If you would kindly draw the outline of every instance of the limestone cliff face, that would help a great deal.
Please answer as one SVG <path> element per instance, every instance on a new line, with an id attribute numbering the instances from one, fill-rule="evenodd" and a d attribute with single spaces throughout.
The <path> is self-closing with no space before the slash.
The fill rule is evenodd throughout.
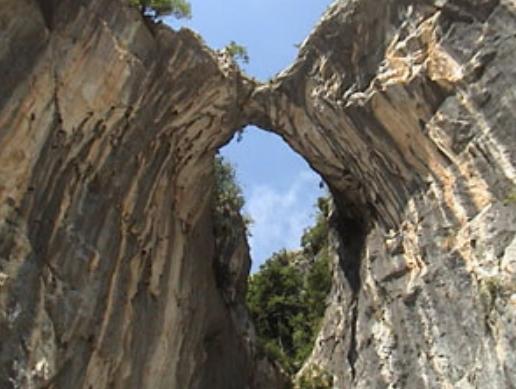
<path id="1" fill-rule="evenodd" d="M 325 319 L 315 350 L 307 365 L 318 363 L 335 375 L 337 388 L 507 388 L 516 386 L 515 332 L 516 276 L 516 206 L 514 201 L 516 153 L 514 70 L 516 43 L 516 8 L 513 2 L 494 1 L 442 2 L 361 0 L 336 2 L 302 47 L 298 61 L 270 84 L 257 88 L 248 107 L 251 121 L 281 134 L 329 183 L 338 207 L 333 219 L 335 256 L 334 285 Z"/>
<path id="2" fill-rule="evenodd" d="M 334 283 L 325 320 L 310 362 L 320 364 L 335 376 L 337 388 L 508 388 L 516 386 L 515 334 L 516 276 L 516 165 L 515 94 L 516 6 L 512 1 L 337 0 L 301 48 L 298 60 L 271 83 L 261 85 L 244 78 L 228 58 L 208 50 L 197 36 L 188 30 L 177 32 L 146 22 L 123 1 L 79 0 L 0 0 L 0 311 L 0 388 L 247 388 L 268 381 L 257 375 L 271 368 L 253 362 L 252 335 L 242 304 L 242 281 L 248 266 L 247 246 L 242 239 L 229 246 L 222 259 L 232 271 L 228 286 L 218 283 L 214 264 L 217 256 L 210 209 L 214 152 L 248 122 L 278 133 L 324 177 L 336 200 L 333 222 Z"/>
<path id="3" fill-rule="evenodd" d="M 174 32 L 162 26 L 147 26 L 138 13 L 120 1 L 62 1 L 2 0 L 0 7 L 0 68 L 2 91 L 0 97 L 0 340 L 0 387 L 110 388 L 245 388 L 251 374 L 244 341 L 239 337 L 222 294 L 217 291 L 212 265 L 215 253 L 210 210 L 213 153 L 239 126 L 239 106 L 245 93 L 239 74 L 208 50 L 191 31 Z"/>

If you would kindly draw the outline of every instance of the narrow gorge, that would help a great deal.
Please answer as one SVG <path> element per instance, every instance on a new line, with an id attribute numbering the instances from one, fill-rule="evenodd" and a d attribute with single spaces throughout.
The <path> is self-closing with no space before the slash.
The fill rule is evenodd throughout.
<path id="1" fill-rule="evenodd" d="M 212 209 L 214 156 L 238 131 L 250 123 L 279 135 L 326 181 L 334 200 L 330 223 L 332 286 L 320 332 L 304 370 L 316 365 L 332 375 L 334 388 L 516 388 L 516 3 L 512 0 L 336 0 L 301 46 L 295 63 L 265 84 L 246 76 L 227 52 L 210 50 L 199 35 L 187 29 L 176 31 L 145 18 L 125 0 L 0 0 L 0 388 L 283 389 L 281 379 L 268 361 L 257 359 L 253 326 L 245 306 L 245 292 L 250 260 L 245 231 L 222 243 L 215 240 Z M 227 272 L 222 281 L 216 275 L 214 261 L 222 261 Z"/>

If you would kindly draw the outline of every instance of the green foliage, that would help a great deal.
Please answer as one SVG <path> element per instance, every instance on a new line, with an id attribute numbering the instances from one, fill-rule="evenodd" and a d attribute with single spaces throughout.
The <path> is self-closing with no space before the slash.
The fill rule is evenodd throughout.
<path id="1" fill-rule="evenodd" d="M 191 7 L 190 3 L 186 0 L 128 0 L 131 5 L 139 7 L 142 13 L 146 15 L 151 15 L 156 18 L 162 16 L 171 15 L 177 18 L 191 18 Z"/>
<path id="2" fill-rule="evenodd" d="M 329 197 L 320 197 L 317 202 L 318 212 L 316 216 L 316 225 L 305 230 L 301 240 L 301 244 L 304 250 L 313 253 L 317 253 L 327 244 L 328 230 L 328 224 L 327 219 L 329 215 L 330 205 Z"/>
<path id="3" fill-rule="evenodd" d="M 516 204 L 516 187 L 514 187 L 507 195 L 505 199 L 504 200 L 504 204 L 507 205 L 512 204 Z"/>
<path id="4" fill-rule="evenodd" d="M 289 358 L 286 354 L 275 341 L 271 340 L 265 340 L 259 337 L 257 340 L 257 354 L 258 358 L 262 358 L 266 357 L 270 360 L 278 362 L 282 367 L 288 366 L 291 362 Z"/>
<path id="5" fill-rule="evenodd" d="M 251 219 L 247 215 L 242 216 L 242 211 L 245 203 L 241 188 L 237 182 L 234 167 L 221 156 L 217 155 L 214 161 L 214 171 L 215 181 L 213 211 L 214 221 L 215 237 L 220 239 L 224 238 L 233 237 L 240 232 L 239 226 L 246 228 L 252 223 Z"/>
<path id="6" fill-rule="evenodd" d="M 300 305 L 296 295 L 302 284 L 302 276 L 295 268 L 289 265 L 290 258 L 291 254 L 284 250 L 275 254 L 260 268 L 260 272 L 252 276 L 250 281 L 249 290 L 248 301 L 256 319 L 255 322 L 262 329 L 262 333 L 270 338 L 278 339 L 278 343 L 284 345 L 290 343 L 290 334 L 282 332 L 283 327 L 289 326 L 285 320 L 284 313 L 294 316 L 298 312 Z M 270 320 L 273 315 L 274 320 Z"/>
<path id="7" fill-rule="evenodd" d="M 240 61 L 245 64 L 249 63 L 250 58 L 249 57 L 247 50 L 244 46 L 238 44 L 234 41 L 232 41 L 225 47 L 225 51 L 236 61 Z"/>
<path id="8" fill-rule="evenodd" d="M 296 340 L 293 335 L 300 330 L 299 325 L 304 325 L 302 318 L 306 315 L 306 308 L 303 303 L 300 293 L 303 287 L 303 278 L 301 272 L 289 264 L 291 257 L 291 253 L 284 251 L 274 254 L 261 268 L 259 272 L 251 277 L 249 282 L 247 300 L 249 309 L 258 333 L 259 343 L 263 346 L 265 354 L 271 358 L 277 360 L 288 372 L 294 372 L 300 365 L 300 361 L 296 359 Z M 304 333 L 308 328 L 302 328 Z"/>
<path id="9" fill-rule="evenodd" d="M 288 373 L 293 374 L 299 369 L 311 352 L 326 307 L 325 300 L 331 288 L 331 275 L 330 271 L 327 238 L 317 237 L 320 239 L 318 252 L 312 257 L 314 261 L 307 271 L 303 271 L 293 263 L 299 255 L 313 255 L 284 251 L 275 254 L 262 265 L 259 272 L 250 277 L 247 296 L 247 304 L 257 331 L 259 350 L 271 359 L 278 361 Z M 325 208 L 321 203 L 317 217 L 317 223 L 326 224 L 324 213 Z M 307 238 L 310 244 L 314 247 L 313 242 Z"/>
<path id="10" fill-rule="evenodd" d="M 244 204 L 244 198 L 241 189 L 236 180 L 235 170 L 232 165 L 221 156 L 217 155 L 214 160 L 214 190 L 211 207 L 212 209 L 213 231 L 216 251 L 215 260 L 213 264 L 214 268 L 215 279 L 218 287 L 223 288 L 227 287 L 230 283 L 230 273 L 228 261 L 234 251 L 236 246 L 241 240 L 244 234 L 248 233 L 248 229 L 251 219 L 242 212 Z"/>
<path id="11" fill-rule="evenodd" d="M 331 279 L 329 250 L 327 245 L 320 250 L 317 259 L 306 276 L 305 284 L 306 292 L 306 301 L 311 315 L 310 320 L 315 322 L 324 315 L 325 305 L 321 304 L 325 299 L 331 287 L 332 281 Z"/>
<path id="12" fill-rule="evenodd" d="M 299 379 L 295 388 L 298 389 L 329 389 L 333 388 L 333 378 L 331 374 L 324 370 L 316 366 L 311 366 L 310 368 L 303 372 L 302 376 Z"/>
<path id="13" fill-rule="evenodd" d="M 492 311 L 497 296 L 500 292 L 502 288 L 501 283 L 502 285 L 501 279 L 494 277 L 488 277 L 480 281 L 479 290 L 480 299 L 486 311 Z"/>
<path id="14" fill-rule="evenodd" d="M 245 203 L 241 188 L 237 183 L 235 170 L 233 166 L 221 156 L 217 155 L 214 162 L 215 188 L 216 205 L 219 212 L 222 213 L 239 214 Z"/>

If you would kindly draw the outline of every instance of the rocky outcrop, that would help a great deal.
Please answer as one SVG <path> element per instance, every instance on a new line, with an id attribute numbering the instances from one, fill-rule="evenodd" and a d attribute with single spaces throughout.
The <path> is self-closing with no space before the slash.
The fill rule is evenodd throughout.
<path id="1" fill-rule="evenodd" d="M 444 388 L 509 388 L 516 385 L 515 334 L 514 330 L 516 289 L 515 266 L 516 206 L 510 194 L 515 189 L 516 139 L 513 89 L 516 11 L 513 3 L 500 1 L 442 2 L 384 1 L 337 1 L 304 44 L 296 63 L 270 84 L 257 88 L 248 108 L 252 122 L 277 132 L 323 176 L 331 188 L 338 208 L 334 218 L 334 287 L 325 321 L 309 364 L 317 364 L 334 373 L 337 388 Z"/>
<path id="2" fill-rule="evenodd" d="M 0 69 L 2 89 L 0 100 L 0 289 L 0 387 L 37 388 L 41 387 L 72 388 L 244 388 L 248 382 L 251 368 L 245 345 L 237 333 L 229 308 L 217 288 L 212 265 L 215 253 L 210 206 L 213 154 L 240 125 L 239 108 L 247 92 L 235 67 L 206 48 L 198 36 L 187 30 L 176 32 L 142 19 L 138 12 L 121 1 L 63 1 L 3 0 L 0 9 Z"/>
<path id="3" fill-rule="evenodd" d="M 336 1 L 303 45 L 296 62 L 270 83 L 261 85 L 244 77 L 230 59 L 205 47 L 198 36 L 187 30 L 177 32 L 145 20 L 123 1 L 77 0 L 1 0 L 0 11 L 0 388 L 246 388 L 257 378 L 241 298 L 227 297 L 241 288 L 246 243 L 235 242 L 235 251 L 224 253 L 232 269 L 235 288 L 220 288 L 215 272 L 216 251 L 210 205 L 213 182 L 213 155 L 240 127 L 251 123 L 280 134 L 328 182 L 336 202 L 333 222 L 334 283 L 324 324 L 308 364 L 318 364 L 334 375 L 337 388 L 413 387 L 502 388 L 516 386 L 515 336 L 516 256 L 516 158 L 514 70 L 516 7 L 510 0 L 358 0 Z"/>

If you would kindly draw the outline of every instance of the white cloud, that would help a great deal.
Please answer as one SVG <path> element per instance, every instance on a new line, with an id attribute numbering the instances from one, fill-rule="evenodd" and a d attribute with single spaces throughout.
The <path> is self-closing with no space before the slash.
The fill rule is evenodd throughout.
<path id="1" fill-rule="evenodd" d="M 253 271 L 257 270 L 260 264 L 274 252 L 283 248 L 292 249 L 299 247 L 299 242 L 304 229 L 312 224 L 314 209 L 313 204 L 317 195 L 319 179 L 313 172 L 307 170 L 300 173 L 286 191 L 281 191 L 268 185 L 261 185 L 250 188 L 250 196 L 248 196 L 246 210 L 250 215 L 254 222 L 251 228 L 251 235 L 250 242 L 253 261 Z"/>

